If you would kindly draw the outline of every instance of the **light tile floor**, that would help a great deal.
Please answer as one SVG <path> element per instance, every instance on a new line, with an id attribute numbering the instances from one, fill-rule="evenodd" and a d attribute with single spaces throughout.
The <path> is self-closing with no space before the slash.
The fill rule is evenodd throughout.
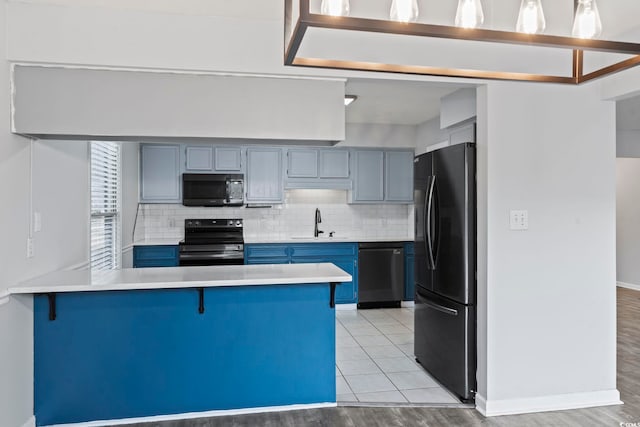
<path id="1" fill-rule="evenodd" d="M 401 308 L 399 309 L 341 310 L 336 311 L 336 371 L 337 399 L 340 404 L 368 403 L 407 404 L 461 404 L 458 400 L 441 386 L 415 362 L 413 341 L 414 315 L 413 308 Z"/>

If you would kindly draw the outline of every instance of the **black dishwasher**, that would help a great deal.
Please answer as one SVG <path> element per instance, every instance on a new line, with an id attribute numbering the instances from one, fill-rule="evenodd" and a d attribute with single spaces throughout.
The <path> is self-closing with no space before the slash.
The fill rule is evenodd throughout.
<path id="1" fill-rule="evenodd" d="M 359 243 L 358 293 L 358 308 L 399 307 L 404 293 L 404 280 L 405 276 L 404 265 L 404 244 L 400 242 L 377 242 L 373 243 Z"/>

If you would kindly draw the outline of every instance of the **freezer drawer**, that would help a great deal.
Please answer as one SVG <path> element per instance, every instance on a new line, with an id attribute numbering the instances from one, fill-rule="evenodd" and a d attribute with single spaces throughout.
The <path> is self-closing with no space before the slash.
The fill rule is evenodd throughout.
<path id="1" fill-rule="evenodd" d="M 415 354 L 418 361 L 428 372 L 464 402 L 474 401 L 476 385 L 476 315 L 474 306 L 466 306 L 444 298 L 417 286 L 415 297 Z"/>

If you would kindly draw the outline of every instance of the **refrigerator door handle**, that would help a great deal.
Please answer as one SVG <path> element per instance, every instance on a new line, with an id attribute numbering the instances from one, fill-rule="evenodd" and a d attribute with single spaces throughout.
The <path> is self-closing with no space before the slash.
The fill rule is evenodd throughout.
<path id="1" fill-rule="evenodd" d="M 427 252 L 430 265 L 429 267 L 431 270 L 435 270 L 435 262 L 433 250 L 433 237 L 431 233 L 432 226 L 431 221 L 433 205 L 433 199 L 434 191 L 436 180 L 436 176 L 430 176 L 426 199 L 427 209 L 425 209 L 426 213 L 426 218 L 425 225 L 426 229 L 425 238 L 427 246 Z"/>
<path id="2" fill-rule="evenodd" d="M 430 262 L 429 253 L 429 242 L 428 221 L 429 213 L 428 204 L 429 196 L 428 198 L 429 191 L 431 184 L 431 176 L 427 176 L 427 188 L 425 192 L 424 204 L 422 212 L 423 220 L 422 222 L 425 252 L 427 259 L 427 271 L 432 269 Z"/>

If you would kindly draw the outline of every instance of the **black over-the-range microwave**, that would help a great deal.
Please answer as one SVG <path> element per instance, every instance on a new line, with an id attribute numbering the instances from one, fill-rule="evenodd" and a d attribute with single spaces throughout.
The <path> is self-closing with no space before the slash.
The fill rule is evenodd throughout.
<path id="1" fill-rule="evenodd" d="M 186 173 L 182 175 L 182 184 L 183 206 L 203 206 L 207 207 L 218 206 L 242 206 L 244 203 L 244 175 L 240 174 L 188 174 Z"/>

